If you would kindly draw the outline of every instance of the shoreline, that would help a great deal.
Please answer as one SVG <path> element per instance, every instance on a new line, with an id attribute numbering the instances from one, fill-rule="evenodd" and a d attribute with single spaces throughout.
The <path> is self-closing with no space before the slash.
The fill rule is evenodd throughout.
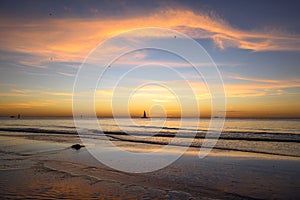
<path id="1" fill-rule="evenodd" d="M 71 138 L 76 139 L 73 143 L 79 143 L 85 140 L 83 136 L 83 138 L 77 134 L 76 130 L 69 131 L 63 130 L 51 130 L 32 128 L 0 128 L 0 137 L 18 137 L 37 140 L 39 140 L 65 142 L 70 143 L 67 141 Z M 87 134 L 88 137 L 93 136 L 101 138 L 101 137 L 106 136 L 114 142 L 126 143 L 130 144 L 127 146 L 132 146 L 132 144 L 139 145 L 157 146 L 159 148 L 165 145 L 169 145 L 169 140 L 173 139 L 175 135 L 171 134 L 170 136 L 169 134 L 163 135 L 161 132 L 155 135 L 147 134 L 140 135 L 135 133 L 133 135 L 122 132 L 108 131 L 104 131 L 102 135 L 98 131 Z M 300 158 L 300 155 L 296 155 L 280 153 L 274 153 L 261 150 L 255 150 L 221 147 L 215 146 L 213 151 L 224 152 L 231 152 L 231 154 L 244 154 L 248 156 L 247 154 L 253 155 L 257 154 L 261 157 L 276 156 L 278 157 L 295 158 L 295 159 Z M 287 142 L 291 142 L 296 144 L 300 142 L 299 140 L 271 139 L 249 138 L 239 138 L 225 137 L 221 136 L 218 140 L 223 141 L 230 141 L 232 142 L 237 141 L 260 142 L 278 142 L 282 143 Z M 167 139 L 165 142 L 157 141 L 145 140 L 142 138 L 146 136 L 159 137 Z M 195 144 L 193 143 L 189 145 L 189 149 L 193 151 L 199 151 L 201 146 L 197 143 Z M 181 144 L 177 144 L 173 143 L 172 146 L 184 147 L 187 145 Z M 200 136 L 196 135 L 194 139 L 198 139 L 202 140 L 207 138 Z M 190 139 L 192 138 L 181 135 L 179 136 L 185 139 Z M 142 136 L 141 138 L 133 136 Z"/>
<path id="2" fill-rule="evenodd" d="M 144 199 L 150 198 L 165 199 L 259 199 L 295 199 L 300 194 L 296 185 L 300 185 L 300 159 L 277 156 L 262 156 L 255 154 L 232 154 L 232 152 L 213 152 L 202 160 L 197 157 L 196 151 L 190 150 L 174 163 L 167 167 L 157 171 L 143 174 L 131 174 L 110 169 L 93 158 L 85 147 L 78 151 L 70 148 L 71 144 L 80 142 L 79 137 L 67 137 L 65 141 L 47 140 L 43 140 L 35 138 L 23 138 L 11 136 L 1 136 L 0 141 L 1 153 L 0 190 L 5 198 L 29 197 L 43 199 L 50 198 L 58 198 L 62 195 L 75 198 L 109 198 L 120 199 L 124 198 L 133 199 L 139 198 Z M 62 183 L 66 185 L 67 190 L 58 190 Z M 16 185 L 18 190 L 13 189 Z"/>

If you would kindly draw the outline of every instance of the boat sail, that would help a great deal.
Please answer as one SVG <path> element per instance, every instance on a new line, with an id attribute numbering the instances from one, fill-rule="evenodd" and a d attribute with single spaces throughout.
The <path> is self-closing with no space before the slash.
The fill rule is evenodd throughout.
<path id="1" fill-rule="evenodd" d="M 140 118 L 147 118 L 146 111 L 144 109 L 143 117 Z"/>

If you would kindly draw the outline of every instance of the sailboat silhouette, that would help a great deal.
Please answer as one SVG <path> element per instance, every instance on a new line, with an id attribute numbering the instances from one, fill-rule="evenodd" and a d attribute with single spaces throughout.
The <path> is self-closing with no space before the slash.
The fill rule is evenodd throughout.
<path id="1" fill-rule="evenodd" d="M 140 118 L 147 118 L 146 111 L 144 109 L 144 113 L 142 117 Z"/>

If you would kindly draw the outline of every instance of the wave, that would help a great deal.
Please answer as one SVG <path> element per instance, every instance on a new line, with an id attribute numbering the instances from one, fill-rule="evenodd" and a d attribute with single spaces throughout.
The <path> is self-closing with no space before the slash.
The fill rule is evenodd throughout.
<path id="1" fill-rule="evenodd" d="M 150 132 L 144 133 L 129 133 L 118 131 L 104 131 L 104 132 L 97 130 L 87 130 L 86 134 L 82 134 L 83 137 L 93 138 L 93 136 L 98 136 L 105 135 L 113 139 L 121 141 L 137 143 L 153 144 L 158 145 L 164 145 L 187 146 L 183 143 L 175 143 L 169 144 L 169 140 L 175 137 L 179 139 L 194 138 L 198 139 L 216 139 L 216 137 L 206 137 L 206 134 L 202 133 L 199 133 L 193 138 L 191 134 L 181 133 L 177 134 L 168 132 L 161 132 L 152 135 Z M 218 138 L 221 145 L 223 141 L 233 141 L 266 142 L 273 142 L 278 144 L 280 143 L 285 146 L 291 146 L 289 145 L 300 143 L 300 139 L 299 134 L 279 134 L 281 136 L 286 136 L 283 138 L 273 138 L 273 136 L 278 136 L 279 133 L 272 133 L 272 138 L 270 132 L 269 137 L 256 137 L 261 135 L 260 134 L 254 133 L 242 134 L 238 133 L 230 133 L 226 132 Z M 46 134 L 71 135 L 78 136 L 76 129 L 72 130 L 60 130 L 37 128 L 31 128 L 7 127 L 5 128 L 1 127 L 0 131 L 5 132 L 18 132 L 29 133 Z M 216 146 L 213 148 L 219 150 L 234 151 L 265 154 L 284 156 L 289 156 L 300 157 L 300 155 L 295 155 L 287 153 L 274 152 L 272 149 L 264 151 L 256 150 L 251 147 L 252 143 L 243 143 L 242 148 L 226 146 Z M 195 141 L 189 146 L 195 148 L 205 148 Z M 145 136 L 150 137 L 145 139 Z M 261 143 L 260 145 L 266 145 Z M 273 145 L 272 143 L 269 144 Z"/>
<path id="2" fill-rule="evenodd" d="M 34 133 L 38 133 L 55 134 L 70 134 L 74 135 L 77 134 L 76 130 L 72 131 L 58 130 L 45 129 L 35 128 L 0 128 L 0 131 L 15 132 L 19 132 Z"/>
<path id="3" fill-rule="evenodd" d="M 208 132 L 209 130 L 209 129 L 205 128 L 191 128 L 181 127 L 159 126 L 152 126 L 154 125 L 149 126 L 145 126 L 141 125 L 137 126 L 133 125 L 126 125 L 123 124 L 121 125 L 122 127 L 135 128 L 147 129 L 151 128 L 167 130 L 177 130 L 182 131 L 186 130 L 189 131 L 204 132 Z M 222 131 L 222 133 L 243 133 L 265 134 L 274 134 L 275 132 L 271 132 L 275 129 L 267 128 L 255 129 L 247 128 L 247 130 L 240 130 L 236 131 L 234 130 L 230 130 Z M 296 133 L 280 132 L 276 132 L 276 133 L 277 134 L 298 134 Z M 115 127 L 119 127 L 120 126 L 117 124 L 109 124 L 109 126 Z M 100 124 L 104 126 L 108 124 L 101 124 L 100 122 Z M 254 131 L 249 131 L 249 130 L 253 130 Z M 210 130 L 210 131 L 214 131 L 212 130 Z"/>
<path id="4" fill-rule="evenodd" d="M 300 134 L 293 134 L 271 133 L 267 134 L 267 135 L 272 137 L 257 137 L 257 134 L 261 134 L 263 133 L 251 132 L 252 133 L 247 132 L 247 134 L 238 132 L 224 132 L 218 137 L 208 135 L 205 133 L 201 132 L 194 135 L 183 133 L 175 134 L 177 133 L 164 132 L 162 131 L 156 134 L 135 132 L 129 133 L 118 131 L 106 131 L 92 130 L 88 130 L 87 135 L 88 133 L 92 134 L 96 133 L 100 134 L 113 135 L 130 135 L 138 137 L 141 136 L 151 137 L 172 138 L 176 137 L 177 138 L 188 138 L 205 139 L 205 138 L 209 139 L 230 140 L 248 141 L 263 142 L 279 142 L 296 143 L 300 143 Z M 14 128 L 11 127 L 7 128 L 0 128 L 0 131 L 13 132 L 37 133 L 54 134 L 59 134 L 78 135 L 76 129 L 72 130 L 56 130 L 52 129 L 32 128 Z M 265 136 L 266 134 L 262 135 Z"/>
<path id="5" fill-rule="evenodd" d="M 273 152 L 263 151 L 247 149 L 240 149 L 236 148 L 222 147 L 214 146 L 213 149 L 220 150 L 231 151 L 235 151 L 249 153 L 253 153 L 264 154 L 282 156 L 295 157 L 300 158 L 300 155 L 289 154 Z M 182 147 L 186 147 L 186 145 L 182 144 L 165 142 L 159 141 L 150 141 L 133 139 L 116 137 L 114 136 L 109 136 L 112 138 L 116 140 L 118 140 L 127 142 L 140 143 L 146 144 L 165 145 L 169 145 Z M 194 148 L 210 148 L 210 147 L 199 145 L 192 144 L 188 146 Z"/>
<path id="6" fill-rule="evenodd" d="M 233 140 L 250 141 L 257 141 L 272 142 L 287 142 L 296 143 L 300 143 L 300 140 L 298 139 L 284 139 L 268 138 L 264 138 L 246 137 L 227 137 L 223 136 L 217 137 L 213 137 L 202 135 L 196 135 L 195 137 L 180 135 L 180 138 L 190 138 L 203 139 L 207 138 L 208 139 L 212 139 L 229 140 Z M 170 135 L 156 134 L 155 137 L 175 137 L 175 135 Z"/>
<path id="7" fill-rule="evenodd" d="M 50 134 L 68 135 L 78 135 L 77 131 L 75 130 L 71 131 L 61 130 L 43 129 L 39 128 L 0 128 L 0 132 L 15 132 L 32 133 Z M 124 132 L 103 132 L 96 130 L 88 130 L 88 132 L 83 135 L 96 135 L 92 133 L 94 133 L 110 135 L 130 135 Z"/>

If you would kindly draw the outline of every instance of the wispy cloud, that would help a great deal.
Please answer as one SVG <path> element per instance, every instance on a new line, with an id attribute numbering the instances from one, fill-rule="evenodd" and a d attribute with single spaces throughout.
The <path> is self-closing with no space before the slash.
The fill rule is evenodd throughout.
<path id="1" fill-rule="evenodd" d="M 172 16 L 179 20 L 176 23 L 185 25 L 177 26 L 177 29 L 184 32 L 192 37 L 197 38 L 208 38 L 212 39 L 219 48 L 224 49 L 228 47 L 234 47 L 242 49 L 247 49 L 255 51 L 300 51 L 299 43 L 300 45 L 300 36 L 285 32 L 274 29 L 254 30 L 244 30 L 236 28 L 232 26 L 227 22 L 221 18 L 217 16 L 211 16 L 199 13 L 195 13 L 190 11 L 176 11 L 172 10 L 168 12 Z"/>
<path id="2" fill-rule="evenodd" d="M 67 73 L 61 72 L 57 72 L 58 74 L 69 77 L 74 77 L 76 75 L 74 74 Z"/>
<path id="3" fill-rule="evenodd" d="M 12 89 L 9 91 L 5 92 L 1 92 L 0 95 L 2 97 L 21 97 L 30 96 L 32 94 L 32 90 L 16 89 Z"/>
<path id="4" fill-rule="evenodd" d="M 72 93 L 60 92 L 40 92 L 40 93 L 45 95 L 60 96 L 72 96 Z"/>
<path id="5" fill-rule="evenodd" d="M 279 95 L 292 94 L 287 92 L 286 93 L 285 89 L 294 88 L 300 87 L 300 80 L 289 80 L 291 81 L 283 80 L 267 80 L 250 78 L 240 77 L 236 77 L 240 80 L 245 80 L 248 82 L 240 84 L 242 83 L 237 84 L 229 83 L 225 84 L 225 88 L 227 95 L 227 97 L 249 97 L 264 96 Z"/>
<path id="6" fill-rule="evenodd" d="M 253 82 L 268 83 L 277 83 L 277 84 L 281 82 L 280 80 L 276 80 L 264 79 L 251 78 L 247 77 L 237 76 L 231 76 L 227 78 L 231 79 L 235 79 L 240 80 Z M 298 82 L 297 80 L 296 83 Z"/>
<path id="7" fill-rule="evenodd" d="M 8 109 L 25 108 L 42 107 L 46 107 L 52 105 L 54 105 L 58 102 L 49 101 L 50 100 L 46 101 L 27 101 L 23 102 L 9 103 L 0 103 L 0 109 Z"/>
<path id="8" fill-rule="evenodd" d="M 198 12 L 196 13 L 190 10 L 182 9 L 169 9 L 167 10 L 161 10 L 149 15 L 141 16 L 137 18 L 131 18 L 117 19 L 111 18 L 101 19 L 97 18 L 81 19 L 69 19 L 63 18 L 36 20 L 25 23 L 6 19 L 1 19 L 1 36 L 0 41 L 2 49 L 19 52 L 24 52 L 42 56 L 44 60 L 48 60 L 52 58 L 59 62 L 82 61 L 89 51 L 93 49 L 99 42 L 115 34 L 136 28 L 149 27 L 161 27 L 172 28 L 183 32 L 194 38 L 201 38 L 212 39 L 219 48 L 224 49 L 228 47 L 233 47 L 243 49 L 249 49 L 255 51 L 300 51 L 300 36 L 289 33 L 276 30 L 243 30 L 232 26 L 223 19 L 217 16 L 211 16 L 205 13 Z M 44 67 L 36 63 L 32 64 L 37 67 Z"/>
<path id="9" fill-rule="evenodd" d="M 65 92 L 53 91 L 35 90 L 21 89 L 11 89 L 11 90 L 4 92 L 1 93 L 0 96 L 15 97 L 19 96 L 22 97 L 22 96 L 24 97 L 26 96 L 34 98 L 33 97 L 39 98 L 38 97 L 47 95 L 48 96 L 72 96 L 72 95 L 71 91 L 70 93 Z"/>
<path id="10" fill-rule="evenodd" d="M 244 30 L 231 24 L 217 15 L 213 15 L 199 11 L 195 12 L 186 8 L 176 9 L 157 9 L 153 12 L 142 13 L 137 16 L 130 16 L 114 18 L 109 15 L 105 17 L 97 17 L 97 10 L 90 10 L 96 17 L 88 18 L 70 18 L 60 17 L 17 20 L 12 18 L 0 18 L 1 35 L 0 40 L 1 59 L 6 70 L 12 66 L 27 74 L 41 76 L 54 76 L 59 78 L 75 76 L 75 69 L 79 68 L 85 57 L 100 42 L 116 34 L 136 28 L 151 27 L 163 27 L 178 30 L 194 38 L 212 40 L 217 47 L 225 51 L 229 48 L 245 49 L 255 51 L 300 51 L 300 36 L 286 31 L 280 31 L 280 27 L 273 29 L 264 28 L 249 30 Z M 293 88 L 300 88 L 300 80 L 283 80 L 261 79 L 236 75 L 228 77 L 225 87 L 228 98 L 258 97 L 266 96 L 300 95 L 286 90 Z M 36 86 L 32 88 L 39 88 L 35 90 L 16 89 L 19 87 L 10 86 L 11 90 L 3 89 L 0 96 L 9 98 L 0 104 L 0 108 L 4 109 L 42 107 L 59 107 L 62 101 L 70 103 L 72 93 L 67 90 L 56 91 L 50 88 L 43 90 Z M 153 102 L 162 103 L 176 100 L 170 92 L 152 87 L 142 89 L 135 97 L 153 100 Z M 147 59 L 147 53 L 142 51 L 134 53 L 133 59 L 119 61 L 120 65 L 137 65 L 144 64 Z M 204 84 L 190 81 L 190 83 L 195 90 L 197 100 L 206 100 L 211 98 Z M 187 68 L 191 64 L 168 61 L 160 61 L 159 64 L 175 67 Z M 112 96 L 111 91 L 96 91 L 97 95 L 103 96 L 106 100 Z M 108 53 L 122 47 L 115 45 L 102 54 Z M 182 82 L 176 81 L 171 86 L 180 89 Z M 159 37 L 166 40 L 165 35 L 152 35 L 152 37 Z M 221 66 L 234 66 L 225 63 Z M 198 64 L 205 67 L 207 63 Z M 51 98 L 53 101 L 42 100 Z M 147 35 L 139 35 L 140 38 Z M 11 65 L 6 65 L 9 61 Z"/>

